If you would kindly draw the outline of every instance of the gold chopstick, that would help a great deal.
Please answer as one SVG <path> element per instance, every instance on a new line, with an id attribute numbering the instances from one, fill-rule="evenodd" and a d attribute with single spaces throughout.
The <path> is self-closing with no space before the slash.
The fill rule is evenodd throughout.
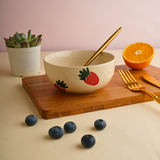
<path id="1" fill-rule="evenodd" d="M 118 34 L 122 29 L 122 27 L 120 27 L 107 41 L 97 50 L 94 54 L 87 62 L 84 66 L 87 66 L 100 54 L 109 44 Z"/>

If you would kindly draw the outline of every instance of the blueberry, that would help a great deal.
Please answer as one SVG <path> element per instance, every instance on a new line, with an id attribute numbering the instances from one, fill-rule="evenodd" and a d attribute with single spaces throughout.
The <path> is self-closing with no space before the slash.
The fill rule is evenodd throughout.
<path id="1" fill-rule="evenodd" d="M 106 126 L 106 122 L 104 120 L 100 119 L 99 119 L 95 121 L 94 124 L 94 125 L 97 130 L 103 130 Z"/>
<path id="2" fill-rule="evenodd" d="M 26 117 L 25 122 L 28 126 L 32 126 L 36 124 L 38 120 L 38 118 L 34 115 L 30 115 Z"/>
<path id="3" fill-rule="evenodd" d="M 89 134 L 88 135 L 84 135 L 81 139 L 81 144 L 86 148 L 92 148 L 90 147 L 94 146 L 96 141 L 94 136 Z"/>
<path id="4" fill-rule="evenodd" d="M 75 123 L 73 122 L 66 122 L 64 126 L 64 129 L 67 133 L 71 133 L 75 131 L 76 129 L 77 128 Z"/>
<path id="5" fill-rule="evenodd" d="M 55 127 L 50 128 L 48 134 L 49 132 L 49 136 L 54 139 L 58 139 L 62 137 L 64 134 L 64 130 L 62 128 L 58 126 L 53 126 Z"/>

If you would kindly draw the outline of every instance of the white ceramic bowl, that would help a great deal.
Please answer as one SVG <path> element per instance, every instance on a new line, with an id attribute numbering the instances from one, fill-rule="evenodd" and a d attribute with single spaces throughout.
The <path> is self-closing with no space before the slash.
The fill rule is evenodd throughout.
<path id="1" fill-rule="evenodd" d="M 55 52 L 46 56 L 44 59 L 45 72 L 50 82 L 56 87 L 63 90 L 64 91 L 72 93 L 89 93 L 97 90 L 105 86 L 110 81 L 113 76 L 115 68 L 115 56 L 109 53 L 105 52 L 100 53 L 96 59 L 88 66 L 83 66 L 96 51 L 92 50 L 70 50 L 68 51 L 63 51 Z"/>

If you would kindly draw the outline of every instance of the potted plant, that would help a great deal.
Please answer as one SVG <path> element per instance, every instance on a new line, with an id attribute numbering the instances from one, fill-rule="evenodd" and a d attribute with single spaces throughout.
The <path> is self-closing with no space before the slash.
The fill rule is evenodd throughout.
<path id="1" fill-rule="evenodd" d="M 36 38 L 36 36 L 31 34 L 31 30 L 28 31 L 28 36 L 27 36 L 23 33 L 19 34 L 21 33 L 16 32 L 13 36 L 9 36 L 9 38 L 4 38 L 8 54 L 9 58 L 12 75 L 17 76 L 31 76 L 39 73 L 40 71 L 40 54 L 41 46 L 42 38 L 41 40 L 42 35 L 38 35 Z"/>

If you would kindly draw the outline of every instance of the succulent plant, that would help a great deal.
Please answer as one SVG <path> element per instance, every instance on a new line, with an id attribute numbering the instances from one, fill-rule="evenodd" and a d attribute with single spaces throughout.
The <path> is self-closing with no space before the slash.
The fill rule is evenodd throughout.
<path id="1" fill-rule="evenodd" d="M 36 46 L 41 45 L 42 39 L 41 40 L 42 35 L 38 35 L 36 38 L 36 35 L 33 34 L 32 36 L 31 31 L 30 29 L 28 32 L 28 37 L 25 37 L 27 36 L 23 33 L 19 33 L 17 32 L 11 37 L 10 35 L 9 38 L 10 39 L 4 38 L 6 46 L 6 47 L 13 48 L 25 48 L 32 47 Z"/>

